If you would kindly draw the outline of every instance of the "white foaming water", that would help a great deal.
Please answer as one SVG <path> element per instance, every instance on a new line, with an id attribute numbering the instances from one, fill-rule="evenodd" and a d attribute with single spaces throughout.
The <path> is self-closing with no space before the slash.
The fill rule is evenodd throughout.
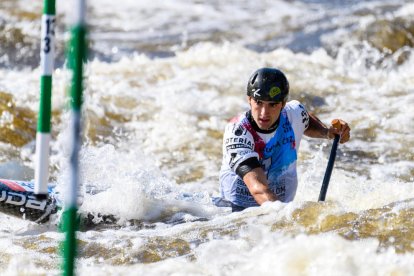
<path id="1" fill-rule="evenodd" d="M 367 239 L 360 241 L 347 241 L 334 234 L 305 235 L 301 234 L 292 237 L 276 232 L 270 232 L 262 226 L 279 220 L 293 209 L 299 208 L 276 203 L 267 205 L 261 210 L 254 208 L 240 215 L 234 214 L 225 218 L 217 218 L 201 226 L 196 223 L 181 225 L 157 233 L 157 235 L 173 236 L 181 233 L 181 237 L 186 238 L 188 229 L 208 227 L 227 227 L 233 221 L 241 218 L 248 224 L 239 229 L 239 239 L 215 239 L 213 234 L 201 245 L 195 249 L 194 256 L 195 260 L 190 262 L 184 258 L 178 258 L 170 259 L 153 264 L 138 264 L 127 267 L 117 267 L 106 265 L 102 265 L 98 267 L 90 267 L 86 264 L 80 263 L 82 273 L 95 273 L 99 275 L 114 274 L 126 274 L 131 273 L 165 275 L 171 274 L 178 275 L 240 275 L 248 273 L 255 273 L 259 275 L 272 275 L 276 274 L 297 275 L 332 275 L 333 271 L 341 275 L 409 275 L 413 267 L 413 254 L 399 255 L 392 249 L 378 251 L 378 241 L 374 239 Z M 119 240 L 119 237 L 132 241 L 132 246 L 137 253 L 142 245 L 142 241 L 127 233 L 118 230 L 117 234 L 108 231 L 106 237 L 111 237 L 110 241 Z M 268 211 L 272 211 L 272 216 Z"/>
<path id="2" fill-rule="evenodd" d="M 106 145 L 101 148 L 95 149 L 87 149 L 81 155 L 86 157 L 82 162 L 83 187 L 85 195 L 83 199 L 83 203 L 80 211 L 90 213 L 109 214 L 114 215 L 122 220 L 136 220 L 153 221 L 165 217 L 170 217 L 174 214 L 180 212 L 187 212 L 198 216 L 209 217 L 209 212 L 198 202 L 205 196 L 204 202 L 209 200 L 208 194 L 201 195 L 201 199 L 197 199 L 197 193 L 191 194 L 180 192 L 180 188 L 163 175 L 159 169 L 152 165 L 153 161 L 148 159 L 139 149 L 133 152 L 120 152 L 110 145 Z M 179 199 L 187 194 L 187 202 Z M 134 145 L 138 148 L 140 145 Z"/>
<path id="3" fill-rule="evenodd" d="M 404 133 L 404 125 L 411 125 L 412 113 L 398 112 L 402 97 L 406 101 L 412 99 L 410 95 L 388 95 L 390 90 L 399 91 L 399 85 L 410 83 L 409 70 L 402 74 L 392 73 L 386 80 L 380 77 L 385 73 L 372 71 L 363 79 L 339 73 L 343 61 L 331 59 L 319 52 L 324 62 L 319 64 L 314 55 L 295 54 L 284 49 L 261 54 L 232 47 L 208 44 L 196 46 L 176 57 L 154 60 L 139 57 L 110 64 L 96 61 L 88 65 L 88 85 L 94 89 L 85 98 L 85 108 L 103 116 L 106 108 L 131 120 L 122 125 L 128 140 L 112 144 L 86 144 L 81 151 L 82 177 L 82 201 L 80 212 L 110 214 L 120 218 L 121 225 L 127 220 L 166 221 L 174 219 L 174 214 L 181 213 L 210 218 L 223 212 L 209 203 L 209 196 L 218 192 L 217 175 L 221 159 L 219 151 L 209 153 L 209 147 L 221 147 L 220 137 L 209 137 L 208 131 L 222 131 L 227 118 L 247 108 L 243 98 L 243 81 L 253 69 L 271 60 L 290 65 L 284 69 L 291 80 L 293 96 L 300 91 L 318 91 L 319 84 L 333 90 L 340 89 L 341 93 L 326 97 L 328 112 L 320 116 L 325 123 L 337 115 L 350 122 L 355 132 L 383 118 L 390 112 L 400 120 L 386 119 L 381 127 L 375 127 L 377 137 L 369 142 L 358 138 L 345 145 L 340 145 L 341 152 L 369 147 L 380 159 L 374 163 L 361 165 L 367 168 L 365 176 L 338 168 L 334 169 L 327 199 L 340 204 L 331 213 L 367 210 L 414 197 L 413 184 L 398 180 L 395 173 L 404 174 L 413 165 L 410 161 L 393 162 L 388 160 L 387 154 L 412 143 L 411 137 L 401 140 L 394 132 Z M 335 269 L 354 275 L 364 275 L 373 269 L 373 275 L 385 271 L 405 274 L 412 269 L 413 254 L 399 255 L 391 250 L 376 253 L 378 243 L 375 239 L 351 242 L 332 234 L 290 236 L 285 234 L 269 233 L 267 223 L 260 220 L 251 223 L 243 214 L 237 215 L 248 227 L 237 234 L 240 238 L 217 240 L 212 237 L 194 250 L 197 261 L 189 262 L 182 258 L 170 259 L 150 265 L 112 266 L 96 267 L 91 259 L 80 260 L 79 266 L 80 272 L 101 274 L 114 273 L 128 274 L 134 272 L 169 274 L 179 268 L 179 274 L 238 274 L 254 271 L 269 275 L 275 270 L 285 274 L 327 275 Z M 301 146 L 302 159 L 299 163 L 300 188 L 294 204 L 289 209 L 277 204 L 269 210 L 263 207 L 260 212 L 265 214 L 278 213 L 274 221 L 280 220 L 307 201 L 316 201 L 328 156 L 307 139 Z M 185 174 L 193 166 L 201 166 L 201 179 L 178 186 L 173 179 L 175 174 Z M 158 230 L 147 231 L 119 230 L 123 239 L 135 240 L 140 236 L 168 236 L 160 225 Z M 94 235 L 92 230 L 88 235 L 82 234 L 80 238 L 88 244 L 97 239 L 110 239 L 120 246 L 120 237 L 109 231 Z M 185 238 L 187 231 L 196 232 L 200 224 L 189 224 L 186 228 L 174 227 L 175 236 Z M 338 79 L 347 79 L 346 84 L 312 72 L 313 66 L 320 66 Z M 300 73 L 292 68 L 300 68 L 310 76 L 305 89 L 296 75 Z M 27 253 L 26 266 L 16 271 L 37 271 L 28 251 L 22 250 Z M 66 184 L 65 167 L 61 165 L 61 171 L 57 178 L 58 187 Z M 126 108 L 116 100 L 126 96 L 136 107 Z M 213 228 L 226 227 L 222 220 L 207 223 Z M 13 258 L 5 272 L 11 272 L 19 262 Z M 100 104 L 106 96 L 115 100 L 108 106 Z M 62 132 L 55 145 L 64 144 L 67 138 Z M 65 162 L 64 151 L 51 160 Z M 138 246 L 125 250 L 132 255 L 139 250 Z M 207 56 L 212 52 L 209 62 L 195 57 Z M 134 75 L 130 68 L 144 68 Z M 151 114 L 140 122 L 139 115 Z M 322 262 L 327 256 L 334 256 L 326 263 Z M 248 261 L 253 258 L 259 261 L 254 265 Z M 351 167 L 358 167 L 358 158 Z M 244 65 L 244 60 L 250 60 L 249 66 Z M 358 91 L 365 92 L 366 97 L 362 97 Z M 147 105 L 139 105 L 142 98 Z M 376 95 L 371 96 L 369 91 L 375 91 Z M 341 164 L 341 154 L 336 163 Z M 27 78 L 25 72 L 20 78 Z M 369 263 L 360 260 L 369 259 Z"/>
<path id="4" fill-rule="evenodd" d="M 121 38 L 132 41 L 159 39 L 160 43 L 170 40 L 173 56 L 165 58 L 150 58 L 136 49 L 126 51 L 131 54 L 106 62 L 97 59 L 86 63 L 86 86 L 84 103 L 85 137 L 80 156 L 81 166 L 80 213 L 116 216 L 118 229 L 104 229 L 79 232 L 80 249 L 77 267 L 79 274 L 110 275 L 148 274 L 155 275 L 238 275 L 252 273 L 263 275 L 410 275 L 414 269 L 413 250 L 385 244 L 401 237 L 388 235 L 389 228 L 403 229 L 408 237 L 412 234 L 411 224 L 403 219 L 405 213 L 411 211 L 414 195 L 413 168 L 414 93 L 413 49 L 407 46 L 389 56 L 352 36 L 332 54 L 322 46 L 309 53 L 298 53 L 285 47 L 262 53 L 251 50 L 256 38 L 271 43 L 279 33 L 285 31 L 286 46 L 298 35 L 294 29 L 309 25 L 303 35 L 319 27 L 325 30 L 330 23 L 341 29 L 321 38 L 322 43 L 342 40 L 358 17 L 356 11 L 367 11 L 367 16 L 361 16 L 360 28 L 374 20 L 375 8 L 385 5 L 375 0 L 345 9 L 345 24 L 323 18 L 342 13 L 334 9 L 320 14 L 322 4 L 313 4 L 259 1 L 254 3 L 231 2 L 210 4 L 183 0 L 172 3 L 123 1 L 122 5 L 107 1 L 90 2 L 91 24 L 95 25 L 96 49 L 119 47 L 110 43 Z M 294 202 L 287 204 L 275 202 L 237 214 L 230 214 L 228 208 L 213 207 L 210 197 L 218 194 L 218 173 L 221 163 L 221 137 L 227 120 L 248 108 L 245 98 L 245 84 L 252 71 L 263 66 L 279 67 L 286 73 L 291 85 L 291 98 L 303 101 L 326 123 L 339 116 L 351 124 L 352 138 L 348 144 L 340 145 L 325 204 L 316 204 L 332 141 L 305 138 L 301 144 L 298 164 L 299 188 Z M 42 226 L 1 215 L 4 222 L 0 230 L 0 245 L 3 262 L 2 274 L 59 274 L 58 244 L 63 237 L 56 229 L 57 218 Z M 57 134 L 52 145 L 52 178 L 61 192 L 67 184 L 68 130 L 65 90 L 68 77 L 65 70 L 59 68 L 54 75 L 53 108 L 61 120 L 53 127 Z M 19 70 L 12 67 L 0 69 L 0 91 L 12 94 L 16 106 L 37 112 L 39 70 Z M 401 7 L 383 17 L 400 16 L 408 18 L 412 15 L 412 4 L 392 3 Z M 367 235 L 353 240 L 350 234 L 365 220 L 373 223 Z M 323 229 L 328 218 L 355 214 L 355 218 L 337 222 L 330 232 Z M 25 146 L 18 155 L 28 167 L 32 165 L 30 146 Z M 58 14 L 64 17 L 71 4 L 65 2 L 58 6 Z M 222 44 L 211 34 L 216 31 L 229 34 Z M 187 40 L 201 41 L 203 36 L 213 41 L 185 45 Z M 2 152 L 15 152 L 14 146 L 2 144 Z M 400 224 L 387 224 L 394 215 L 401 219 Z M 403 53 L 408 57 L 401 65 L 396 62 Z M 3 114 L 4 123 L 9 122 L 14 114 Z M 392 206 L 390 211 L 380 211 L 386 205 Z M 374 222 L 383 222 L 383 229 Z M 388 238 L 381 241 L 381 232 Z"/>

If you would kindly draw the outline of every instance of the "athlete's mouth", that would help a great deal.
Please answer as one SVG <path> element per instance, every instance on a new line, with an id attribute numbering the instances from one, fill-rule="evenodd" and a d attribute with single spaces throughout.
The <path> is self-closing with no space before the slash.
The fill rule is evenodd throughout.
<path id="1" fill-rule="evenodd" d="M 267 123 L 271 120 L 269 119 L 259 118 L 259 122 L 263 124 Z"/>

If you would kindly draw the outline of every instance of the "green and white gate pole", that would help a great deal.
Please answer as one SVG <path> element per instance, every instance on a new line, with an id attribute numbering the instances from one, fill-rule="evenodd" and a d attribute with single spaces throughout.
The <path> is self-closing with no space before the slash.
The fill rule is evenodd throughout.
<path id="1" fill-rule="evenodd" d="M 63 275 L 73 275 L 75 270 L 75 260 L 77 248 L 76 240 L 77 218 L 77 192 L 79 184 L 79 163 L 78 158 L 81 141 L 81 110 L 83 82 L 83 62 L 86 57 L 86 32 L 85 15 L 86 5 L 85 0 L 75 0 L 74 11 L 74 20 L 71 29 L 71 37 L 68 51 L 69 53 L 68 60 L 70 68 L 72 71 L 72 78 L 70 86 L 71 119 L 72 133 L 70 159 L 70 182 L 68 186 L 68 191 L 65 196 L 64 204 L 63 223 L 63 229 L 66 233 L 65 240 L 63 246 Z"/>
<path id="2" fill-rule="evenodd" d="M 54 59 L 55 37 L 54 29 L 55 25 L 55 0 L 44 0 L 44 7 L 41 26 L 41 49 L 40 53 L 41 59 L 40 101 L 36 140 L 35 173 L 35 184 L 34 193 L 40 198 L 46 198 L 48 194 L 48 181 L 49 159 L 49 152 L 51 121 L 51 102 L 52 80 L 52 75 L 54 67 Z"/>

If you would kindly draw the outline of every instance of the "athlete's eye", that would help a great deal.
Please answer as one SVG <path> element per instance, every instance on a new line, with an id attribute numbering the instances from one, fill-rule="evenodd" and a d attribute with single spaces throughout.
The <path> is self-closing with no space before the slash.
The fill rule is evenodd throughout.
<path id="1" fill-rule="evenodd" d="M 272 107 L 275 107 L 279 105 L 279 103 L 270 103 L 271 108 Z"/>

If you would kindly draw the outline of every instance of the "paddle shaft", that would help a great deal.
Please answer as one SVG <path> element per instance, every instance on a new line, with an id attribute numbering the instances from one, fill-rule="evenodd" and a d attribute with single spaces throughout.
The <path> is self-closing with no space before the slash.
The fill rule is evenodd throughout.
<path id="1" fill-rule="evenodd" d="M 339 135 L 335 135 L 335 136 L 331 150 L 329 159 L 326 171 L 324 177 L 319 197 L 318 201 L 324 201 L 326 196 L 327 191 L 329 184 L 330 179 L 334 164 L 335 161 L 337 148 L 340 137 Z"/>

